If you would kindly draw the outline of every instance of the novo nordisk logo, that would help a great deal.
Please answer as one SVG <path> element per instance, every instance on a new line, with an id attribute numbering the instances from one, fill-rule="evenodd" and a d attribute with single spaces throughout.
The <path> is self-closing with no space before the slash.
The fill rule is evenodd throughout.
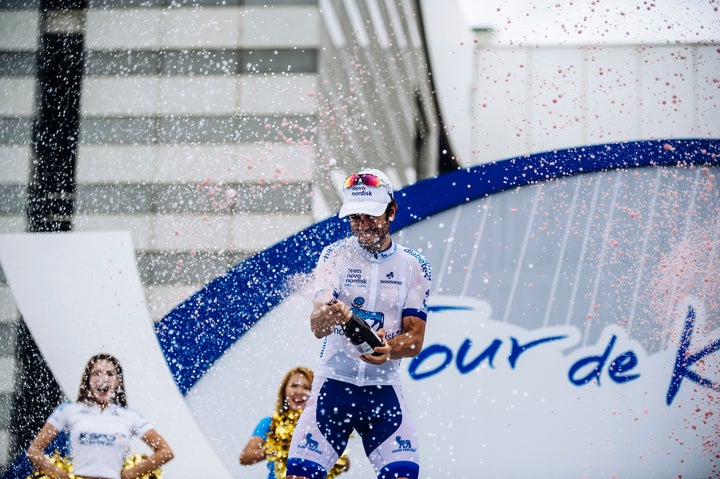
<path id="1" fill-rule="evenodd" d="M 404 439 L 399 435 L 394 439 L 398 445 L 398 447 L 392 451 L 393 453 L 398 452 L 415 452 L 417 448 L 413 448 L 412 444 L 410 440 Z"/>
<path id="2" fill-rule="evenodd" d="M 304 442 L 297 446 L 302 449 L 306 449 L 310 451 L 314 452 L 318 454 L 322 454 L 322 452 L 319 448 L 319 442 L 312 438 L 312 433 L 307 433 Z"/>
<path id="3" fill-rule="evenodd" d="M 354 188 L 351 192 L 351 196 L 372 196 L 372 192 L 367 190 L 364 186 L 360 189 L 356 189 Z"/>

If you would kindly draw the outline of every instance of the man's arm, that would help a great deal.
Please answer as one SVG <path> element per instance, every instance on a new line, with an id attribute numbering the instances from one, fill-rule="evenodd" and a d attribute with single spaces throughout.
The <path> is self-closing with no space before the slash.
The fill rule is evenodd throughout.
<path id="1" fill-rule="evenodd" d="M 344 303 L 340 301 L 327 302 L 321 301 L 314 301 L 310 319 L 311 329 L 317 338 L 322 338 L 332 333 L 335 326 L 344 324 L 351 318 L 352 314 L 349 307 Z"/>
<path id="2" fill-rule="evenodd" d="M 422 348 L 425 334 L 426 321 L 416 316 L 403 316 L 403 332 L 394 338 L 385 340 L 391 347 L 390 358 L 395 359 L 408 358 L 416 356 Z"/>

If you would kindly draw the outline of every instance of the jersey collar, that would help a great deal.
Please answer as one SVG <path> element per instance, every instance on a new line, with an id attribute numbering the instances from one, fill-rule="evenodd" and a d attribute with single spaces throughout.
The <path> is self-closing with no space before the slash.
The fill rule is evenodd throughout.
<path id="1" fill-rule="evenodd" d="M 359 243 L 356 239 L 355 244 L 360 251 L 364 258 L 371 262 L 381 262 L 385 260 L 394 254 L 397 249 L 397 244 L 393 241 L 387 249 L 377 253 L 372 253 L 361 247 Z"/>

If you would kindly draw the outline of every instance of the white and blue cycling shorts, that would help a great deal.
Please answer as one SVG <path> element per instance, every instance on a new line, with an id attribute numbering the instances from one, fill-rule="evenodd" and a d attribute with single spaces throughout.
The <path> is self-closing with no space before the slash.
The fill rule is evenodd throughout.
<path id="1" fill-rule="evenodd" d="M 291 443 L 287 465 L 287 474 L 316 479 L 323 479 L 344 451 L 353 430 L 361 437 L 365 451 L 379 479 L 402 478 L 417 479 L 419 474 L 419 458 L 417 436 L 399 387 L 393 385 L 371 386 L 356 386 L 352 384 L 316 376 L 313 385 L 311 396 L 296 426 Z"/>

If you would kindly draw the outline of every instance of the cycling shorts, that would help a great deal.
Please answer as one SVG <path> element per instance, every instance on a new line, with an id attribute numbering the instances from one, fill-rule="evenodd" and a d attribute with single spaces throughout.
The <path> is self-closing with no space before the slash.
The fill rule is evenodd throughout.
<path id="1" fill-rule="evenodd" d="M 287 474 L 316 479 L 323 479 L 344 451 L 353 430 L 361 437 L 365 451 L 379 479 L 404 478 L 417 479 L 419 471 L 419 459 L 417 435 L 414 427 L 410 420 L 407 408 L 399 386 L 392 385 L 372 386 L 356 386 L 352 384 L 316 376 L 309 401 L 299 419 L 293 435 L 287 465 Z"/>

